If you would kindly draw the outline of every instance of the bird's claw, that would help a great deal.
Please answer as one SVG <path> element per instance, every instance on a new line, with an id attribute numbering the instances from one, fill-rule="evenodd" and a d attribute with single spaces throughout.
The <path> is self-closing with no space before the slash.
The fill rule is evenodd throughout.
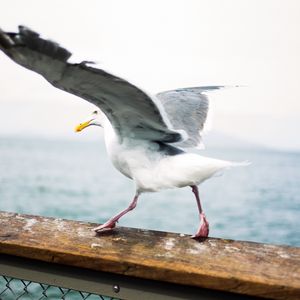
<path id="1" fill-rule="evenodd" d="M 191 237 L 194 239 L 203 238 L 207 238 L 209 233 L 209 224 L 204 213 L 200 213 L 201 221 L 199 229 L 196 234 Z"/>
<path id="2" fill-rule="evenodd" d="M 97 233 L 109 231 L 115 228 L 116 226 L 116 222 L 111 221 L 107 221 L 107 222 L 97 227 L 93 228 L 93 231 L 97 232 Z"/>

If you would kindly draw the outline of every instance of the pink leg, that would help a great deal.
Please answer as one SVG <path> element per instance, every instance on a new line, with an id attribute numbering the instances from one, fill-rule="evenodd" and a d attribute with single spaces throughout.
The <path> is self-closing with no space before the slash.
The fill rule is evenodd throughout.
<path id="1" fill-rule="evenodd" d="M 209 231 L 209 224 L 203 211 L 202 208 L 199 195 L 198 187 L 194 185 L 195 186 L 191 186 L 191 187 L 196 199 L 199 213 L 200 219 L 200 225 L 198 230 L 196 234 L 191 237 L 194 238 L 208 237 Z"/>
<path id="2" fill-rule="evenodd" d="M 110 219 L 105 223 L 93 229 L 96 232 L 102 232 L 106 231 L 111 230 L 116 226 L 116 222 L 124 215 L 135 208 L 137 204 L 138 196 L 140 195 L 136 194 L 133 200 L 127 208 L 115 216 Z"/>

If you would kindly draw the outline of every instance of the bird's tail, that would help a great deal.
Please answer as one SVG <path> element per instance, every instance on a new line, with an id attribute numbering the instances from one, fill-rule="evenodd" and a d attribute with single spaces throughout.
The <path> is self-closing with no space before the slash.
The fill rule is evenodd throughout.
<path id="1" fill-rule="evenodd" d="M 237 162 L 233 162 L 231 161 L 229 166 L 227 167 L 236 167 L 243 166 L 247 166 L 251 165 L 251 162 L 247 160 L 245 161 Z"/>

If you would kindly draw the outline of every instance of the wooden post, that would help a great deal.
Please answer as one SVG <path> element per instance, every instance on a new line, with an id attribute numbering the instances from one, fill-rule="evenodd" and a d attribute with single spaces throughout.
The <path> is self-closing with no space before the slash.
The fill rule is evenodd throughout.
<path id="1" fill-rule="evenodd" d="M 119 227 L 113 231 L 98 236 L 91 230 L 96 224 L 37 216 L 23 215 L 14 213 L 0 212 L 0 253 L 66 265 L 107 272 L 146 279 L 156 280 L 241 294 L 276 299 L 300 299 L 300 248 L 239 241 L 210 238 L 203 241 L 195 241 L 187 235 L 138 229 Z"/>

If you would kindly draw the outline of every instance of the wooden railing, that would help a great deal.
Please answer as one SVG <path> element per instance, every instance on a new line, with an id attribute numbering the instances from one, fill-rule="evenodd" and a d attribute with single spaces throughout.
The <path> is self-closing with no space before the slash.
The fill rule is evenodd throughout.
<path id="1" fill-rule="evenodd" d="M 168 286 L 178 286 L 188 294 L 189 290 L 193 291 L 193 297 L 184 297 L 191 300 L 196 294 L 211 295 L 221 293 L 232 295 L 244 295 L 275 299 L 300 299 L 300 248 L 214 238 L 208 238 L 202 241 L 193 240 L 188 235 L 130 228 L 118 227 L 113 231 L 98 236 L 91 230 L 96 224 L 37 216 L 23 215 L 14 213 L 0 212 L 0 250 L 3 266 L 7 260 L 7 265 L 0 271 L 0 275 L 12 276 L 7 271 L 16 257 L 45 262 L 52 265 L 64 265 L 85 271 L 90 270 L 95 273 L 109 274 L 136 281 L 141 289 L 140 280 L 146 280 Z M 123 299 L 133 299 L 137 298 L 126 294 L 126 290 L 118 285 L 117 297 Z M 218 299 L 208 296 L 198 299 Z M 163 299 L 168 299 L 166 292 Z M 155 284 L 150 285 L 155 288 Z"/>

